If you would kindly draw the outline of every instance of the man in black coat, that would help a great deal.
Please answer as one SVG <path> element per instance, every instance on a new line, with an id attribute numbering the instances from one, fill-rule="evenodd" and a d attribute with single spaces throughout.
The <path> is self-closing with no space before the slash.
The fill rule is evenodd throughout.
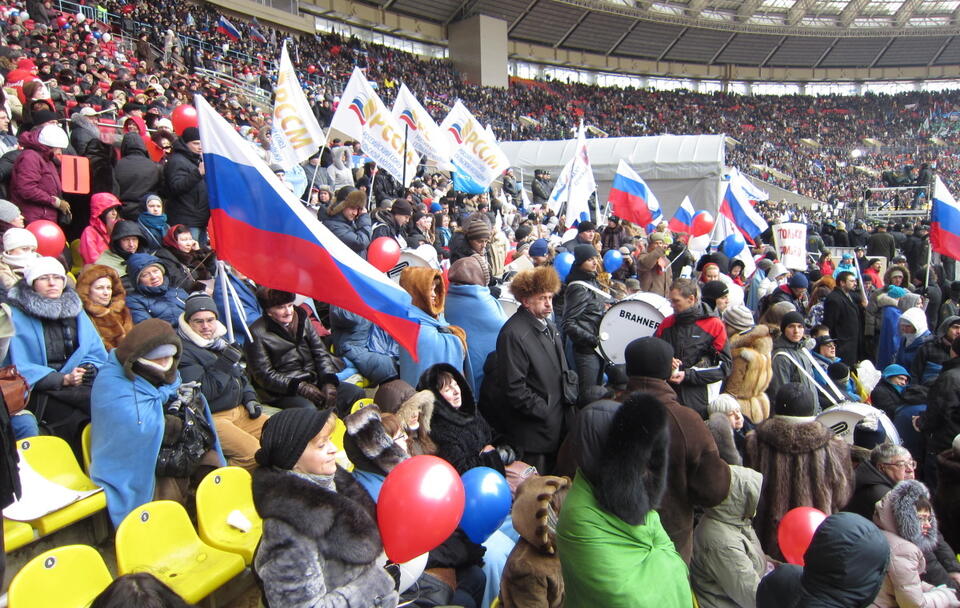
<path id="1" fill-rule="evenodd" d="M 576 374 L 567 368 L 557 329 L 551 321 L 553 296 L 560 290 L 559 278 L 552 267 L 540 267 L 520 272 L 511 282 L 511 291 L 522 306 L 503 326 L 497 338 L 495 370 L 484 378 L 482 412 L 496 429 L 504 434 L 511 446 L 521 452 L 523 461 L 537 467 L 542 474 L 552 471 L 564 428 L 564 415 L 576 397 Z M 574 394 L 565 397 L 565 381 Z"/>
<path id="2" fill-rule="evenodd" d="M 857 281 L 852 272 L 844 271 L 837 275 L 835 289 L 827 296 L 824 306 L 823 324 L 830 328 L 830 335 L 838 340 L 837 356 L 848 366 L 854 369 L 859 359 L 859 347 L 863 330 L 863 322 L 862 309 L 855 297 L 857 288 Z"/>
<path id="3" fill-rule="evenodd" d="M 919 427 L 926 439 L 926 457 L 924 467 L 924 479 L 928 486 L 936 487 L 935 463 L 939 453 L 951 447 L 953 440 L 960 432 L 960 337 L 951 344 L 951 358 L 943 363 L 940 373 L 929 392 L 927 409 L 920 415 Z"/>
<path id="4" fill-rule="evenodd" d="M 195 239 L 204 247 L 207 243 L 207 234 L 206 229 L 210 216 L 207 188 L 204 179 L 205 172 L 199 130 L 195 127 L 188 127 L 174 144 L 172 153 L 165 167 L 165 176 L 166 190 L 169 195 L 166 208 L 169 225 L 182 224 L 189 228 Z"/>
<path id="5" fill-rule="evenodd" d="M 546 204 L 552 191 L 552 186 L 550 183 L 550 175 L 549 171 L 537 169 L 534 173 L 534 179 L 531 186 L 533 197 L 533 204 Z"/>
<path id="6" fill-rule="evenodd" d="M 867 239 L 867 257 L 885 256 L 889 265 L 896 255 L 896 243 L 893 236 L 887 232 L 886 225 L 880 224 L 872 235 Z"/>
<path id="7" fill-rule="evenodd" d="M 123 135 L 120 148 L 121 158 L 117 161 L 114 171 L 114 178 L 118 187 L 118 197 L 123 204 L 120 212 L 123 218 L 129 220 L 137 220 L 141 212 L 143 198 L 146 194 L 159 191 L 162 175 L 161 166 L 150 158 L 142 138 L 138 133 L 130 132 Z"/>

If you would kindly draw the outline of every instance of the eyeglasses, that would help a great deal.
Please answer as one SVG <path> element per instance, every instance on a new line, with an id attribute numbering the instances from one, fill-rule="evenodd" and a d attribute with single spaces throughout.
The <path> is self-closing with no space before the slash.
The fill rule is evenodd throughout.
<path id="1" fill-rule="evenodd" d="M 904 469 L 909 469 L 911 470 L 916 469 L 917 464 L 913 459 L 908 461 L 899 461 L 897 462 L 883 463 L 887 465 L 892 466 Z"/>
<path id="2" fill-rule="evenodd" d="M 918 512 L 917 518 L 920 524 L 933 524 L 933 518 L 932 514 L 926 513 L 928 514 L 919 514 Z"/>

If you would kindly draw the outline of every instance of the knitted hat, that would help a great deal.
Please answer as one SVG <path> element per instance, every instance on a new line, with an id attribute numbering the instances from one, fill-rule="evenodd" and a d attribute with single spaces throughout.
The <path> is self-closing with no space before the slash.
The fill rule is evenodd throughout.
<path id="1" fill-rule="evenodd" d="M 775 416 L 798 417 L 813 417 L 816 412 L 816 397 L 804 383 L 790 382 L 781 386 L 777 391 L 772 408 Z"/>
<path id="2" fill-rule="evenodd" d="M 215 316 L 219 316 L 216 305 L 212 297 L 203 292 L 199 292 L 190 295 L 186 300 L 184 307 L 184 319 L 189 322 L 192 316 L 198 312 L 205 311 L 213 312 Z"/>
<path id="3" fill-rule="evenodd" d="M 185 128 L 180 138 L 184 143 L 188 143 L 196 141 L 200 141 L 200 133 L 198 128 L 193 126 Z"/>
<path id="4" fill-rule="evenodd" d="M 573 268 L 577 268 L 586 261 L 599 255 L 594 247 L 588 244 L 576 245 L 573 252 L 574 256 Z"/>
<path id="5" fill-rule="evenodd" d="M 9 229 L 3 233 L 3 247 L 4 251 L 9 251 L 15 248 L 29 246 L 36 249 L 39 246 L 35 235 L 29 231 L 23 228 L 14 228 Z"/>
<path id="6" fill-rule="evenodd" d="M 296 297 L 294 293 L 290 292 L 261 287 L 256 291 L 256 296 L 259 303 L 264 310 L 276 306 L 286 305 L 295 301 Z"/>
<path id="7" fill-rule="evenodd" d="M 624 281 L 625 286 L 628 290 L 639 291 L 641 287 L 639 280 L 635 278 L 629 278 Z"/>
<path id="8" fill-rule="evenodd" d="M 897 304 L 898 308 L 901 312 L 905 312 L 913 308 L 917 307 L 921 300 L 921 298 L 918 294 L 912 293 L 906 293 L 900 297 Z"/>
<path id="9" fill-rule="evenodd" d="M 842 256 L 842 260 L 852 260 L 854 256 L 850 253 L 849 252 L 845 252 Z"/>
<path id="10" fill-rule="evenodd" d="M 53 148 L 66 149 L 69 145 L 69 139 L 65 131 L 59 126 L 55 124 L 48 124 L 42 128 L 37 140 L 41 144 Z"/>
<path id="11" fill-rule="evenodd" d="M 883 370 L 882 375 L 884 379 L 889 379 L 893 377 L 900 376 L 910 376 L 909 372 L 902 366 L 898 364 L 892 364 L 887 366 Z"/>
<path id="12" fill-rule="evenodd" d="M 413 206 L 405 199 L 398 199 L 393 202 L 391 209 L 391 213 L 395 215 L 399 215 L 412 216 L 413 212 Z"/>
<path id="13" fill-rule="evenodd" d="M 4 199 L 0 199 L 0 220 L 9 224 L 16 220 L 21 214 L 20 209 L 13 203 Z"/>
<path id="14" fill-rule="evenodd" d="M 734 329 L 740 331 L 747 330 L 755 326 L 755 322 L 751 311 L 747 306 L 742 305 L 730 306 L 722 313 L 722 319 L 725 324 Z"/>
<path id="15" fill-rule="evenodd" d="M 40 277 L 46 275 L 56 275 L 66 280 L 66 273 L 62 264 L 56 258 L 50 257 L 40 257 L 30 263 L 24 270 L 24 279 L 28 285 L 32 285 L 35 280 Z"/>
<path id="16" fill-rule="evenodd" d="M 785 331 L 787 327 L 791 324 L 798 323 L 802 325 L 804 324 L 804 319 L 802 315 L 798 312 L 794 310 L 785 314 L 781 319 L 780 327 L 781 331 Z"/>
<path id="17" fill-rule="evenodd" d="M 674 357 L 674 348 L 667 342 L 657 337 L 646 337 L 633 340 L 626 346 L 624 354 L 626 365 L 626 372 L 628 376 L 648 377 L 666 380 L 673 374 L 672 361 Z"/>
<path id="18" fill-rule="evenodd" d="M 701 297 L 709 302 L 714 302 L 719 298 L 729 294 L 729 290 L 727 286 L 723 281 L 717 280 L 712 280 L 703 285 L 701 289 Z"/>
<path id="19" fill-rule="evenodd" d="M 726 414 L 740 409 L 740 403 L 734 396 L 728 393 L 722 393 L 708 404 L 707 411 L 708 415 L 719 413 Z"/>
<path id="20" fill-rule="evenodd" d="M 523 224 L 525 225 L 518 226 L 514 233 L 514 237 L 515 241 L 520 242 L 524 240 L 531 233 L 532 229 L 529 224 Z"/>
<path id="21" fill-rule="evenodd" d="M 788 286 L 792 289 L 805 289 L 809 287 L 809 282 L 807 278 L 803 273 L 797 272 L 791 276 L 788 282 Z"/>
<path id="22" fill-rule="evenodd" d="M 431 213 L 437 213 L 443 210 L 439 202 L 432 202 L 429 209 Z"/>
<path id="23" fill-rule="evenodd" d="M 282 410 L 271 416 L 263 426 L 260 441 L 260 447 L 255 456 L 257 463 L 261 466 L 290 470 L 295 466 L 307 445 L 325 427 L 332 410 L 318 410 L 310 408 L 291 408 Z"/>
<path id="24" fill-rule="evenodd" d="M 491 235 L 490 229 L 486 222 L 479 218 L 477 218 L 470 222 L 466 227 L 464 232 L 468 241 L 474 241 L 478 240 L 489 239 Z"/>
<path id="25" fill-rule="evenodd" d="M 532 257 L 537 257 L 546 256 L 548 253 L 548 243 L 546 239 L 541 238 L 536 240 L 530 245 L 528 253 Z"/>
<path id="26" fill-rule="evenodd" d="M 849 379 L 850 371 L 848 366 L 841 362 L 836 362 L 829 365 L 827 369 L 828 376 L 835 381 L 845 382 Z"/>
<path id="27" fill-rule="evenodd" d="M 898 299 L 902 297 L 908 293 L 903 287 L 897 286 L 889 286 L 887 290 L 887 295 L 894 299 Z"/>
<path id="28" fill-rule="evenodd" d="M 591 221 L 583 221 L 579 222 L 577 228 L 578 234 L 583 232 L 592 231 L 596 231 L 596 224 Z"/>

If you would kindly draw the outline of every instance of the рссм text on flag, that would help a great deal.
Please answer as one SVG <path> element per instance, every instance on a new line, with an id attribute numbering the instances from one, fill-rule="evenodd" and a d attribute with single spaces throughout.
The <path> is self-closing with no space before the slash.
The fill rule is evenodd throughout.
<path id="1" fill-rule="evenodd" d="M 578 131 L 574 153 L 561 172 L 548 200 L 548 207 L 556 213 L 560 213 L 561 204 L 566 203 L 566 217 L 570 219 L 580 218 L 582 213 L 589 213 L 589 200 L 596 190 L 596 185 L 589 159 L 584 126 L 581 121 Z"/>
<path id="2" fill-rule="evenodd" d="M 325 135 L 310 107 L 309 103 L 301 87 L 284 44 L 281 53 L 277 84 L 275 88 L 275 101 L 273 113 L 272 141 L 272 148 L 276 148 L 280 157 L 273 160 L 288 170 L 292 165 L 302 163 L 315 154 L 325 141 Z"/>
<path id="3" fill-rule="evenodd" d="M 202 97 L 197 96 L 196 100 L 209 198 L 217 255 L 257 282 L 266 286 L 305 295 L 363 316 L 384 329 L 415 357 L 420 326 L 417 320 L 419 311 L 412 306 L 409 294 L 343 244 L 283 185 L 256 153 Z"/>
<path id="4" fill-rule="evenodd" d="M 486 188 L 509 167 L 509 161 L 490 132 L 484 128 L 461 102 L 457 101 L 440 126 L 441 130 L 446 138 L 451 151 L 452 161 L 456 168 L 480 186 Z"/>
<path id="5" fill-rule="evenodd" d="M 395 119 L 372 88 L 360 69 L 356 66 L 341 96 L 341 100 L 331 122 L 331 129 L 336 130 L 361 143 L 362 151 L 381 168 L 386 171 L 406 187 L 416 174 L 419 157 L 413 146 L 408 145 L 404 156 L 404 129 L 402 124 Z"/>
<path id="6" fill-rule="evenodd" d="M 960 259 L 960 206 L 938 175 L 934 187 L 931 215 L 930 242 L 932 251 L 956 259 Z"/>
<path id="7" fill-rule="evenodd" d="M 609 201 L 616 216 L 633 223 L 645 229 L 662 217 L 661 207 L 656 197 L 642 178 L 624 161 L 620 160 L 609 195 Z"/>

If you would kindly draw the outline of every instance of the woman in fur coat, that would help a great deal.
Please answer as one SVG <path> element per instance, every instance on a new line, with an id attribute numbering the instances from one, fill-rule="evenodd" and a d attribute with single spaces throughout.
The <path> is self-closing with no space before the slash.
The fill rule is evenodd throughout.
<path id="1" fill-rule="evenodd" d="M 77 291 L 85 310 L 96 328 L 108 351 L 116 347 L 133 326 L 132 318 L 125 301 L 126 293 L 117 271 L 105 265 L 91 265 L 84 268 L 77 285 Z"/>
<path id="2" fill-rule="evenodd" d="M 348 606 L 385 608 L 397 606 L 399 598 L 394 580 L 384 568 L 385 558 L 377 524 L 375 504 L 361 485 L 335 463 L 337 448 L 330 439 L 337 419 L 329 411 L 294 407 L 275 414 L 265 424 L 256 458 L 260 466 L 253 474 L 253 498 L 258 513 L 263 519 L 263 533 L 254 561 L 254 568 L 262 584 L 265 604 L 271 608 L 330 608 Z"/>
<path id="3" fill-rule="evenodd" d="M 770 413 L 769 396 L 765 393 L 771 381 L 772 373 L 771 359 L 773 342 L 768 325 L 761 324 L 744 331 L 730 335 L 728 339 L 732 358 L 732 370 L 725 382 L 724 391 L 736 397 L 744 415 L 754 423 L 758 423 L 768 418 Z"/>
<path id="4" fill-rule="evenodd" d="M 899 483 L 877 503 L 873 521 L 882 529 L 890 546 L 890 562 L 879 593 L 870 608 L 894 608 L 906 606 L 920 608 L 960 608 L 960 603 L 955 590 L 946 586 L 934 586 L 920 579 L 929 566 L 924 554 L 932 554 L 936 547 L 938 535 L 936 520 L 926 487 L 920 481 L 906 480 Z"/>

